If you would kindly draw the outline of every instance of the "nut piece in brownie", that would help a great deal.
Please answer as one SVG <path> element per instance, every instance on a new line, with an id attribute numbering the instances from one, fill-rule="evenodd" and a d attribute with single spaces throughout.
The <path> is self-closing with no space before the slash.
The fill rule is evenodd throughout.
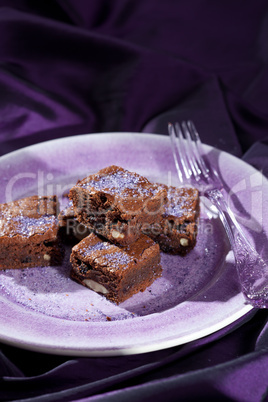
<path id="1" fill-rule="evenodd" d="M 164 185 L 168 195 L 163 214 L 160 222 L 154 225 L 143 225 L 143 232 L 159 244 L 162 251 L 171 253 L 184 255 L 194 248 L 196 243 L 197 229 L 197 222 L 199 214 L 199 193 L 197 189 L 193 188 L 178 188 L 171 186 L 169 187 Z"/>
<path id="2" fill-rule="evenodd" d="M 59 229 L 60 235 L 64 243 L 71 244 L 73 245 L 87 236 L 92 232 L 82 224 L 78 222 L 74 214 L 73 204 L 72 201 L 69 201 L 68 205 L 60 211 L 58 216 L 59 224 Z"/>
<path id="3" fill-rule="evenodd" d="M 160 251 L 159 246 L 152 239 L 142 234 L 137 241 L 128 246 L 120 247 L 105 241 L 95 234 L 91 234 L 73 247 L 70 259 L 72 264 L 71 277 L 79 283 L 104 296 L 109 300 L 118 304 L 140 291 L 144 291 L 157 278 L 161 276 L 162 270 L 160 263 Z"/>
<path id="4" fill-rule="evenodd" d="M 63 256 L 63 251 L 58 238 L 58 221 L 57 217 L 58 209 L 58 202 L 56 196 L 32 196 L 4 204 L 0 204 L 0 269 L 17 268 L 36 267 L 54 265 L 60 264 Z"/>
<path id="5" fill-rule="evenodd" d="M 149 224 L 156 223 L 161 217 L 163 205 L 167 196 L 166 189 L 155 184 L 150 183 L 146 178 L 136 173 L 128 171 L 120 167 L 115 166 L 111 166 L 101 170 L 97 173 L 89 176 L 78 182 L 75 186 L 70 189 L 69 197 L 73 201 L 74 211 L 75 215 L 80 222 L 108 240 L 119 245 L 126 245 L 136 241 L 140 233 L 141 227 L 145 222 Z"/>

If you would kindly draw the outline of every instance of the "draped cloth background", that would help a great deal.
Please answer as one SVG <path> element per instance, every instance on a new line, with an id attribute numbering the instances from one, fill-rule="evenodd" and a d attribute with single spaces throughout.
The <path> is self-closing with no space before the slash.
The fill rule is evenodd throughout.
<path id="1" fill-rule="evenodd" d="M 167 133 L 167 123 L 190 118 L 194 121 L 204 141 L 244 159 L 268 176 L 268 4 L 266 0 L 249 1 L 229 0 L 218 2 L 210 0 L 0 0 L 0 155 L 25 146 L 51 139 L 86 133 L 119 131 Z M 261 310 L 250 314 L 227 328 L 201 340 L 182 346 L 162 351 L 135 356 L 106 358 L 79 358 L 63 356 L 53 356 L 26 351 L 0 344 L 0 400 L 54 401 L 83 400 L 135 401 L 140 400 L 199 400 L 203 397 L 209 400 L 261 401 L 268 397 L 268 334 L 267 311 Z"/>

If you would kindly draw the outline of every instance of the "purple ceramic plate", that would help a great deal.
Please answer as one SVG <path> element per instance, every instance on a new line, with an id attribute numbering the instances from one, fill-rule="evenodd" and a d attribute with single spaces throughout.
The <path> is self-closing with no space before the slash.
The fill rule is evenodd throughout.
<path id="1" fill-rule="evenodd" d="M 207 203 L 202 200 L 197 244 L 194 250 L 186 257 L 172 256 L 162 253 L 163 276 L 144 292 L 137 294 L 117 307 L 103 297 L 69 279 L 69 249 L 62 267 L 38 268 L 0 271 L 0 340 L 9 344 L 33 350 L 57 354 L 88 356 L 130 354 L 148 352 L 186 343 L 208 335 L 232 323 L 250 311 L 252 307 L 246 304 L 240 290 L 228 242 L 218 217 Z M 176 172 L 168 137 L 154 134 L 124 133 L 105 133 L 76 136 L 35 145 L 12 153 L 0 158 L 1 203 L 34 194 L 57 194 L 64 204 L 64 195 L 77 180 L 108 165 L 115 164 L 144 175 L 153 181 L 176 185 Z M 229 200 L 252 240 L 264 254 L 268 252 L 265 248 L 268 225 L 267 207 L 264 200 L 268 200 L 268 183 L 259 172 L 235 157 L 206 146 L 206 151 L 214 164 L 218 166 L 229 194 Z"/>

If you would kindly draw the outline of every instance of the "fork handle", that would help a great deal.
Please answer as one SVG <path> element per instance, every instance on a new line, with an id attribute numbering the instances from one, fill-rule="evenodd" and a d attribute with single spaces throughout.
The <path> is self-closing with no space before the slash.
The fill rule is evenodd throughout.
<path id="1" fill-rule="evenodd" d="M 219 216 L 226 231 L 234 255 L 236 267 L 243 293 L 250 304 L 259 308 L 268 308 L 268 266 L 246 237 L 241 227 L 237 221 L 232 211 L 227 204 L 221 191 L 217 189 L 206 191 L 205 195 L 218 210 Z"/>

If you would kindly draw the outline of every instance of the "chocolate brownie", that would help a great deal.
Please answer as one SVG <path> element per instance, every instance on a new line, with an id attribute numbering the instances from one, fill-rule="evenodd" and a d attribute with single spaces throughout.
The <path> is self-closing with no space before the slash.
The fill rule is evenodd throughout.
<path id="1" fill-rule="evenodd" d="M 105 241 L 93 233 L 73 247 L 70 259 L 72 264 L 71 277 L 81 284 L 104 296 L 108 299 L 118 304 L 140 291 L 144 291 L 157 278 L 161 276 L 162 270 L 160 262 L 160 251 L 159 246 L 152 239 L 142 234 L 137 241 L 128 246 L 120 247 Z"/>
<path id="2" fill-rule="evenodd" d="M 3 204 L 0 204 L 0 269 L 15 268 L 24 268 L 28 267 L 56 265 L 60 264 L 63 256 L 63 251 L 58 238 L 58 222 L 57 218 L 58 210 L 58 201 L 56 196 L 31 196 L 19 200 Z"/>
<path id="3" fill-rule="evenodd" d="M 163 203 L 167 198 L 166 189 L 155 184 L 150 183 L 146 178 L 136 173 L 128 171 L 120 167 L 115 166 L 111 166 L 101 170 L 97 173 L 89 176 L 80 181 L 70 190 L 69 197 L 73 202 L 75 215 L 80 222 L 108 240 L 119 245 L 126 245 L 136 241 L 139 236 L 142 224 L 146 223 L 150 224 L 155 223 L 161 218 Z"/>
<path id="4" fill-rule="evenodd" d="M 68 205 L 60 211 L 58 216 L 60 231 L 60 236 L 64 243 L 71 244 L 73 245 L 87 236 L 92 232 L 86 227 L 83 224 L 79 223 L 74 214 L 73 204 L 72 201 L 69 201 Z"/>
<path id="5" fill-rule="evenodd" d="M 163 214 L 161 219 L 157 224 L 151 225 L 143 225 L 143 232 L 159 244 L 162 251 L 171 253 L 184 255 L 190 251 L 196 245 L 197 225 L 197 221 L 199 214 L 199 193 L 197 189 L 193 188 L 178 188 L 171 186 L 169 187 L 164 185 L 168 195 Z"/>

